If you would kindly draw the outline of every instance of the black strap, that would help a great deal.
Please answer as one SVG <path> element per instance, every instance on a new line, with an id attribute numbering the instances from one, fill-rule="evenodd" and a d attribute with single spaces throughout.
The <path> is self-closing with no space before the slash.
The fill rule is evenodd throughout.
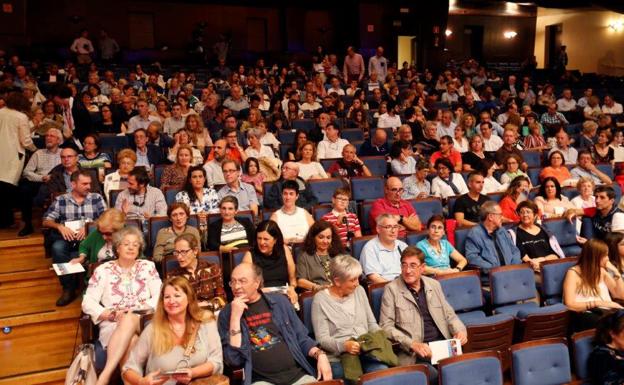
<path id="1" fill-rule="evenodd" d="M 450 186 L 456 196 L 460 194 L 460 192 L 458 188 L 452 181 L 452 174 L 451 174 L 448 179 L 440 178 L 443 181 Z"/>

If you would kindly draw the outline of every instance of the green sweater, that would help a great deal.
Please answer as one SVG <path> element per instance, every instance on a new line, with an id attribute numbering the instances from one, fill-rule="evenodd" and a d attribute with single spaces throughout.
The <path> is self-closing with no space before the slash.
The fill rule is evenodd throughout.
<path id="1" fill-rule="evenodd" d="M 98 260 L 97 256 L 102 247 L 105 245 L 105 241 L 102 236 L 98 229 L 90 232 L 84 240 L 80 243 L 79 248 L 79 255 L 86 255 L 85 261 L 89 264 L 97 262 Z"/>

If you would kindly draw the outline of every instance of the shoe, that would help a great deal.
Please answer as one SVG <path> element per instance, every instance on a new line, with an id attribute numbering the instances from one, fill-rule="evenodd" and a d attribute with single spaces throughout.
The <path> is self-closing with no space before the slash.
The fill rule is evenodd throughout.
<path id="1" fill-rule="evenodd" d="M 61 307 L 66 306 L 72 302 L 76 298 L 75 291 L 71 290 L 63 290 L 62 294 L 56 302 L 56 306 Z"/>
<path id="2" fill-rule="evenodd" d="M 24 237 L 29 235 L 33 233 L 34 231 L 33 227 L 31 226 L 25 226 L 23 229 L 18 232 L 18 236 L 20 237 Z"/>

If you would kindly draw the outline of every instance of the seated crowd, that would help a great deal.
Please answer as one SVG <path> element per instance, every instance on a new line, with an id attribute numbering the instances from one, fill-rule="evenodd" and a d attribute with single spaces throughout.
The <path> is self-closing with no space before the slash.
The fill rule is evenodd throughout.
<path id="1" fill-rule="evenodd" d="M 571 312 L 571 327 L 576 331 L 597 327 L 624 299 L 624 224 L 617 161 L 623 160 L 622 109 L 610 93 L 601 99 L 588 87 L 577 102 L 568 83 L 557 101 L 553 85 L 536 83 L 526 74 L 521 89 L 512 73 L 504 82 L 472 60 L 438 74 L 395 68 L 378 48 L 366 70 L 362 57 L 349 46 L 343 69 L 337 67 L 335 54 L 322 57 L 307 71 L 299 64 L 276 71 L 260 60 L 253 66 L 231 71 L 223 62 L 210 73 L 169 72 L 157 66 L 144 73 L 141 64 L 124 74 L 92 65 L 85 69 L 87 82 L 29 70 L 17 61 L 0 76 L 0 128 L 19 118 L 19 173 L 4 183 L 13 186 L 24 225 L 18 235 L 32 234 L 33 207 L 42 207 L 46 248 L 55 263 L 85 264 L 87 284 L 81 308 L 99 328 L 99 339 L 108 356 L 97 385 L 107 384 L 118 366 L 127 384 L 157 383 L 183 359 L 189 367 L 170 376 L 173 383 L 224 373 L 224 365 L 244 370 L 243 384 L 302 384 L 336 377 L 355 383 L 360 375 L 393 366 L 426 363 L 431 382 L 438 378 L 428 342 L 454 338 L 469 344 L 467 328 L 447 301 L 437 278 L 469 269 L 479 271 L 485 288 L 491 271 L 503 266 L 527 264 L 538 277 L 544 262 L 569 257 L 547 224 L 553 221 L 568 221 L 574 228 L 579 261 L 565 273 L 561 301 Z M 63 292 L 56 305 L 64 307 L 76 299 L 83 284 L 80 274 L 59 276 Z M 366 287 L 386 284 L 377 310 L 368 301 Z M 296 316 L 303 296 L 314 294 L 306 325 Z M 5 204 L 0 215 L 0 226 L 13 225 L 12 204 Z M 610 331 L 603 331 L 598 356 L 610 348 Z M 368 354 L 368 340 L 382 341 L 379 354 Z M 141 331 L 141 315 L 153 311 L 152 322 Z M 80 74 L 71 63 L 64 73 Z M 425 203 L 435 212 L 418 212 Z M 25 161 L 26 149 L 34 153 Z"/>

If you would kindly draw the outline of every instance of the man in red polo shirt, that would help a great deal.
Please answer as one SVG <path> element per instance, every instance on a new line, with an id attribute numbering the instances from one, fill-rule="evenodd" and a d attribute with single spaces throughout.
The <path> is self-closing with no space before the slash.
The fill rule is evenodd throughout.
<path id="1" fill-rule="evenodd" d="M 376 224 L 375 220 L 381 213 L 387 213 L 395 215 L 399 217 L 399 223 L 402 227 L 399 232 L 399 237 L 405 237 L 408 231 L 417 231 L 421 230 L 421 222 L 415 210 L 410 203 L 400 198 L 404 191 L 402 183 L 400 179 L 396 177 L 389 177 L 386 182 L 384 192 L 384 198 L 380 198 L 373 203 L 369 216 L 370 228 L 376 233 Z"/>

